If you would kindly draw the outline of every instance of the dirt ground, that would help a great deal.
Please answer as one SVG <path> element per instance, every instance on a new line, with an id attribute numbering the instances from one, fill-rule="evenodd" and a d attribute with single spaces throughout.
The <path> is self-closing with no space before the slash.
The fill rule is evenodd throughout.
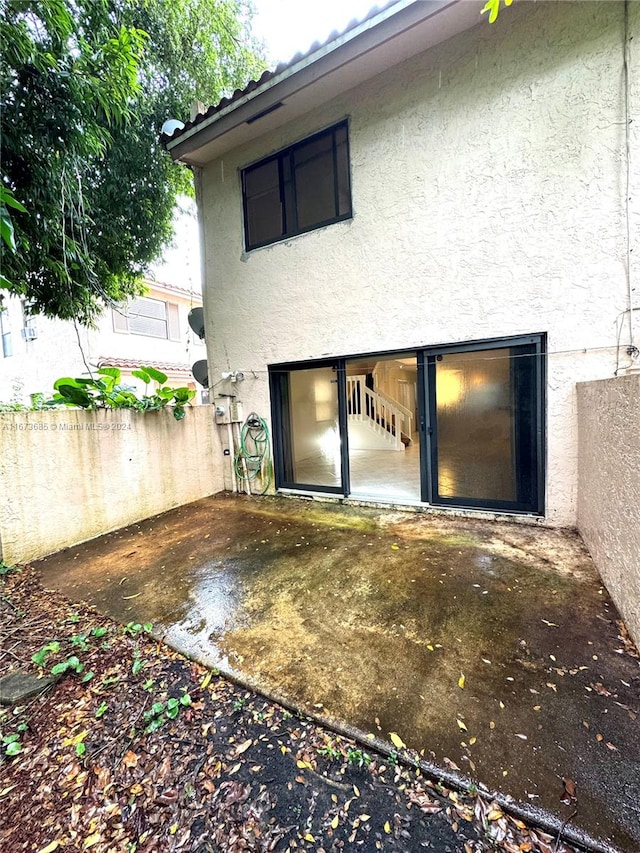
<path id="1" fill-rule="evenodd" d="M 397 753 L 382 755 L 240 687 L 153 640 L 146 625 L 120 626 L 88 606 L 73 604 L 61 594 L 44 588 L 31 568 L 8 572 L 3 566 L 0 591 L 0 675 L 19 670 L 59 674 L 59 680 L 42 694 L 1 711 L 0 848 L 5 851 L 51 853 L 56 850 L 135 853 L 306 850 L 327 853 L 346 850 L 416 851 L 426 849 L 447 853 L 487 851 L 565 853 L 578 848 L 530 826 L 477 794 L 460 793 L 406 765 L 408 754 L 399 740 Z M 565 780 L 564 796 L 570 812 L 576 802 L 572 780 Z"/>

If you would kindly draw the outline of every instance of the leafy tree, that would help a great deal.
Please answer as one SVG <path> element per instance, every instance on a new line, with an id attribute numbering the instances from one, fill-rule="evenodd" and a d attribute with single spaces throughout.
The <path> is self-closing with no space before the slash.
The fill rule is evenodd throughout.
<path id="1" fill-rule="evenodd" d="M 212 103 L 263 69 L 245 29 L 250 16 L 244 0 L 7 0 L 0 2 L 4 12 L 0 27 L 0 81 L 2 101 L 2 160 L 3 186 L 23 209 L 14 205 L 8 222 L 13 224 L 15 250 L 6 242 L 2 267 L 5 288 L 28 299 L 33 311 L 89 323 L 105 302 L 119 301 L 140 292 L 140 278 L 148 264 L 158 257 L 171 234 L 171 222 L 177 194 L 190 188 L 190 173 L 171 162 L 159 143 L 160 128 L 167 117 L 186 115 L 194 98 Z"/>

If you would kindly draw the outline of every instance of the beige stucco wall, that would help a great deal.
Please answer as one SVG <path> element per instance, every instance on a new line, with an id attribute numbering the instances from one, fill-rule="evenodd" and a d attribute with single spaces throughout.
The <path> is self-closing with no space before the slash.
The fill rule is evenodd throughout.
<path id="1" fill-rule="evenodd" d="M 211 407 L 187 408 L 185 419 L 178 423 L 169 410 L 145 414 L 129 411 L 104 411 L 88 412 L 76 410 L 0 414 L 0 557 L 9 564 L 36 558 L 136 521 L 222 490 L 221 456 Z"/>
<path id="2" fill-rule="evenodd" d="M 199 181 L 205 245 L 207 339 L 211 382 L 224 370 L 243 370 L 246 378 L 241 391 L 246 409 L 269 415 L 267 364 L 539 332 L 548 333 L 546 524 L 576 525 L 577 449 L 576 382 L 612 376 L 617 364 L 616 327 L 628 306 L 625 200 L 626 158 L 623 58 L 624 8 L 623 3 L 522 3 L 509 8 L 494 26 L 480 25 L 343 95 L 291 125 L 262 137 L 205 167 Z M 354 218 L 247 254 L 243 250 L 240 168 L 348 115 Z M 630 114 L 640 105 L 637 46 L 630 58 Z M 640 184 L 638 137 L 630 135 L 630 185 Z M 640 4 L 629 4 L 630 28 L 636 46 L 640 40 Z M 632 209 L 631 241 L 636 239 L 638 219 Z"/>
<path id="3" fill-rule="evenodd" d="M 597 567 L 636 644 L 640 647 L 640 373 L 601 381 L 581 383 L 578 387 L 579 455 L 578 504 L 578 527 Z"/>

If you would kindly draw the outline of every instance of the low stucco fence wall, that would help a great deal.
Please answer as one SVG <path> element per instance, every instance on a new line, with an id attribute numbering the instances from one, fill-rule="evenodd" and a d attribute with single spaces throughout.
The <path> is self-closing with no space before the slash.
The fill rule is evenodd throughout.
<path id="1" fill-rule="evenodd" d="M 74 410 L 34 412 L 0 413 L 0 557 L 8 564 L 34 559 L 222 490 L 221 454 L 210 406 L 187 408 L 184 420 L 176 421 L 170 410 L 142 414 L 131 410 L 93 411 Z"/>
<path id="2" fill-rule="evenodd" d="M 612 379 L 581 383 L 577 385 L 579 446 L 578 455 L 578 527 L 605 584 L 616 604 L 636 645 L 640 647 L 640 373 Z"/>

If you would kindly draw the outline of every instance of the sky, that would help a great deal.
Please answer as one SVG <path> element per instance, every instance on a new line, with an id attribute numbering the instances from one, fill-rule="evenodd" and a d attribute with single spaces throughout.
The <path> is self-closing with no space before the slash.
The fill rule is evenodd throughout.
<path id="1" fill-rule="evenodd" d="M 373 6 L 384 6 L 387 0 L 323 0 L 265 0 L 254 0 L 256 14 L 253 20 L 253 30 L 256 36 L 265 42 L 269 66 L 273 67 L 280 61 L 288 61 L 296 53 L 300 51 L 305 52 L 314 41 L 324 42 L 333 30 L 342 31 L 353 18 L 360 20 L 365 17 Z"/>

